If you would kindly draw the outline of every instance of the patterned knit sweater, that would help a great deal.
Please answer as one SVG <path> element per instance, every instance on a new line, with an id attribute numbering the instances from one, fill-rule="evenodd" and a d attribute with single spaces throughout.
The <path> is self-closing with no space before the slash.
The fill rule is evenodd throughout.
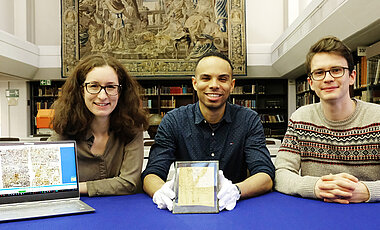
<path id="1" fill-rule="evenodd" d="M 341 121 L 331 121 L 326 119 L 320 103 L 313 104 L 301 107 L 290 118 L 287 131 L 276 159 L 275 189 L 283 193 L 305 197 L 316 198 L 314 192 L 314 188 L 317 181 L 321 176 L 329 174 L 336 174 L 344 172 L 353 175 L 366 185 L 370 193 L 370 197 L 369 202 L 380 201 L 380 105 L 364 102 L 357 99 L 355 112 L 345 120 Z"/>

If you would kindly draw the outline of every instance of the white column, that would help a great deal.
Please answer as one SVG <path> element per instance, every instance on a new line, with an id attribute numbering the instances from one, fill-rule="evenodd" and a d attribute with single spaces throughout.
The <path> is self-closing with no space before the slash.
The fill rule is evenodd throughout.
<path id="1" fill-rule="evenodd" d="M 27 97 L 28 99 L 27 92 L 28 92 L 27 87 L 27 82 L 23 80 L 16 80 L 11 82 L 10 80 L 9 89 L 19 89 L 19 97 L 17 105 L 8 105 L 9 113 L 9 136 L 23 138 L 28 136 L 29 122 L 28 110 L 29 106 L 27 104 Z"/>
<path id="2" fill-rule="evenodd" d="M 0 99 L 1 97 L 0 104 L 0 123 L 1 131 L 0 136 L 9 136 L 9 124 L 8 107 L 6 97 L 6 89 L 8 89 L 8 81 L 0 81 Z"/>
<path id="3" fill-rule="evenodd" d="M 14 32 L 14 27 L 13 29 L 14 24 L 14 20 L 13 11 L 14 13 L 13 6 L 14 6 L 13 1 L 7 0 L 0 0 L 0 30 L 2 30 L 11 34 L 15 33 Z"/>
<path id="4" fill-rule="evenodd" d="M 288 26 L 290 26 L 298 16 L 299 14 L 299 0 L 288 0 Z"/>
<path id="5" fill-rule="evenodd" d="M 27 97 L 27 82 L 23 80 L 18 80 L 4 81 L 0 80 L 0 129 L 1 131 L 0 136 L 11 137 L 17 137 L 24 138 L 28 136 L 30 128 L 29 127 L 30 124 L 28 120 L 29 119 L 28 112 L 29 107 L 27 104 L 28 95 Z M 19 89 L 19 96 L 17 105 L 8 105 L 8 102 L 6 98 L 6 89 Z"/>
<path id="6" fill-rule="evenodd" d="M 27 40 L 27 0 L 13 0 L 14 4 L 14 35 L 18 37 L 22 40 Z"/>

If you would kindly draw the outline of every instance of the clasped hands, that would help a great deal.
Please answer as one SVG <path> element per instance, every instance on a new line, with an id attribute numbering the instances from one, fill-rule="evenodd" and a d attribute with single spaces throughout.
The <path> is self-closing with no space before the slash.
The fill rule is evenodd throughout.
<path id="1" fill-rule="evenodd" d="M 224 209 L 228 210 L 232 210 L 236 206 L 236 202 L 240 199 L 240 195 L 239 191 L 236 186 L 229 180 L 224 177 L 223 171 L 219 170 L 219 178 L 218 176 L 219 187 L 217 195 L 219 202 L 219 210 L 221 211 Z M 164 184 L 161 188 L 154 193 L 153 197 L 153 201 L 159 209 L 166 209 L 172 211 L 173 207 L 173 199 L 175 198 L 174 187 L 174 178 Z"/>
<path id="2" fill-rule="evenodd" d="M 369 192 L 367 187 L 355 177 L 349 174 L 345 173 L 341 173 L 333 175 L 332 174 L 323 176 L 318 180 L 315 186 L 314 190 L 317 198 L 322 199 L 326 202 L 333 202 L 345 204 L 352 203 L 358 203 L 367 201 L 369 198 Z"/>

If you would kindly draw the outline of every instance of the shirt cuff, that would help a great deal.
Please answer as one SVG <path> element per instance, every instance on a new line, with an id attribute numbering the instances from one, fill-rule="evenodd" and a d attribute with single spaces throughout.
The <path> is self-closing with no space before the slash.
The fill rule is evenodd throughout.
<path id="1" fill-rule="evenodd" d="M 365 185 L 366 185 L 369 192 L 369 199 L 365 202 L 376 202 L 380 201 L 380 182 L 378 181 L 360 181 Z"/>
<path id="2" fill-rule="evenodd" d="M 88 181 L 86 182 L 87 188 L 87 192 L 89 197 L 95 196 L 99 196 L 100 194 L 99 195 L 94 185 L 94 182 L 92 181 Z"/>
<path id="3" fill-rule="evenodd" d="M 303 181 L 304 179 L 303 183 L 300 183 L 299 187 L 300 185 L 299 191 L 300 191 L 299 195 L 303 197 L 317 199 L 315 192 L 315 186 L 319 178 L 319 177 L 304 176 Z"/>

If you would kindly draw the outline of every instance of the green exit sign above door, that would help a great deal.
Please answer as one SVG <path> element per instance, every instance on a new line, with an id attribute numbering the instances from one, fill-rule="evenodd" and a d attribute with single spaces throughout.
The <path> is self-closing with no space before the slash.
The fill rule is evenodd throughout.
<path id="1" fill-rule="evenodd" d="M 40 80 L 40 85 L 43 86 L 50 86 L 51 84 L 51 80 Z"/>

